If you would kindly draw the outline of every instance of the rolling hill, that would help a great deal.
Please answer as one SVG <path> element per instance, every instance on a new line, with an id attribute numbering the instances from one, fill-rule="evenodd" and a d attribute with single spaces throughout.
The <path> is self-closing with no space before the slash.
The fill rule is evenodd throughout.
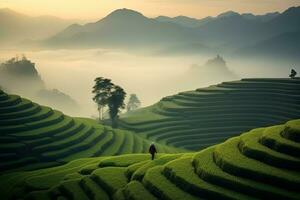
<path id="1" fill-rule="evenodd" d="M 100 125 L 95 121 L 90 119 L 74 118 L 64 115 L 62 112 L 54 110 L 49 107 L 41 106 L 28 100 L 15 95 L 9 95 L 0 90 L 0 174 L 8 171 L 29 170 L 43 168 L 51 166 L 60 165 L 75 159 L 98 156 L 104 156 L 131 153 L 139 153 L 146 152 L 150 142 L 135 135 L 130 132 L 114 129 Z M 159 152 L 176 152 L 178 150 L 164 146 L 158 144 Z"/>
<path id="2" fill-rule="evenodd" d="M 164 144 L 191 150 L 199 150 L 224 141 L 229 138 L 256 127 L 268 126 L 273 124 L 284 123 L 289 120 L 300 118 L 300 79 L 260 79 L 243 79 L 240 81 L 226 82 L 206 88 L 198 89 L 194 91 L 182 92 L 176 95 L 163 98 L 161 101 L 151 106 L 132 112 L 121 117 L 121 127 L 125 129 L 133 131 L 146 138 Z"/>
<path id="3" fill-rule="evenodd" d="M 300 183 L 300 120 L 294 120 L 282 125 L 254 129 L 238 137 L 234 137 L 219 145 L 213 146 L 199 152 L 178 154 L 159 154 L 154 161 L 149 160 L 149 155 L 144 154 L 128 155 L 82 159 L 71 162 L 63 166 L 28 172 L 20 172 L 2 175 L 0 179 L 1 197 L 5 199 L 25 199 L 40 200 L 61 199 L 83 200 L 88 199 L 145 200 L 153 200 L 157 199 L 168 200 L 177 200 L 186 199 L 190 200 L 203 199 L 234 199 L 238 200 L 271 199 L 300 199 L 299 187 Z"/>

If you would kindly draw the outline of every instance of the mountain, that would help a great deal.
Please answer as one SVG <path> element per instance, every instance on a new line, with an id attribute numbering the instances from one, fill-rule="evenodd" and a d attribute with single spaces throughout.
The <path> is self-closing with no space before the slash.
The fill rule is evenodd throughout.
<path id="1" fill-rule="evenodd" d="M 74 22 L 73 20 L 64 20 L 56 17 L 50 16 L 45 16 L 33 17 L 29 16 L 19 13 L 7 8 L 2 8 L 4 9 L 0 9 L 0 41 L 1 45 L 9 45 L 16 44 L 24 40 L 33 39 L 40 39 L 48 37 L 55 34 Z"/>
<path id="2" fill-rule="evenodd" d="M 185 27 L 196 28 L 194 27 L 199 27 L 209 22 L 210 22 L 221 19 L 221 18 L 232 17 L 240 16 L 245 19 L 250 20 L 257 20 L 262 22 L 266 22 L 274 18 L 280 14 L 281 13 L 276 12 L 272 13 L 268 13 L 264 15 L 254 15 L 250 13 L 239 14 L 239 13 L 233 11 L 230 11 L 222 13 L 216 17 L 211 17 L 211 16 L 200 19 L 193 18 L 185 16 L 170 17 L 164 16 L 160 16 L 155 18 L 155 20 L 162 22 L 171 22 Z"/>
<path id="3" fill-rule="evenodd" d="M 202 65 L 195 64 L 191 66 L 189 70 L 186 73 L 184 77 L 185 81 L 183 82 L 188 83 L 192 86 L 196 86 L 194 85 L 200 86 L 210 84 L 214 84 L 220 82 L 234 80 L 238 79 L 238 76 L 232 71 L 231 71 L 227 65 L 226 61 L 221 56 L 217 55 L 216 57 L 210 59 L 205 63 Z"/>
<path id="4" fill-rule="evenodd" d="M 160 16 L 154 19 L 161 22 L 169 22 L 174 23 L 180 25 L 184 27 L 195 28 L 193 27 L 198 27 L 208 22 L 213 19 L 212 17 L 208 17 L 201 19 L 197 19 L 184 16 L 178 16 L 173 18 L 165 16 Z"/>
<path id="5" fill-rule="evenodd" d="M 229 11 L 222 13 L 217 16 L 217 18 L 228 18 L 233 17 L 240 16 L 240 14 L 236 12 L 232 11 Z"/>
<path id="6" fill-rule="evenodd" d="M 284 33 L 274 37 L 267 40 L 262 41 L 252 46 L 246 47 L 241 49 L 236 52 L 237 55 L 242 56 L 248 56 L 265 58 L 267 57 L 273 59 L 277 59 L 281 60 L 283 58 L 287 58 L 291 60 L 292 61 L 296 61 L 300 62 L 300 31 L 296 32 L 290 32 Z"/>
<path id="7" fill-rule="evenodd" d="M 271 20 L 281 14 L 278 12 L 274 12 L 272 13 L 268 13 L 264 15 L 254 15 L 250 13 L 246 13 L 242 14 L 243 17 L 249 19 L 253 19 L 251 20 L 257 19 L 263 22 L 266 22 Z"/>
<path id="8" fill-rule="evenodd" d="M 256 16 L 248 14 L 240 14 L 232 12 L 228 12 L 220 15 L 216 18 L 205 24 L 197 29 L 198 34 L 198 38 L 203 41 L 205 37 L 206 45 L 210 44 L 218 47 L 226 52 L 234 51 L 237 49 L 255 44 L 260 41 L 266 40 L 284 33 L 287 32 L 292 32 L 300 30 L 300 7 L 294 7 L 288 9 L 281 14 L 275 13 L 271 13 L 264 15 L 260 16 Z"/>
<path id="9" fill-rule="evenodd" d="M 216 17 L 210 17 L 202 19 L 197 19 L 185 17 L 183 16 L 175 18 L 161 17 L 156 18 L 156 20 L 167 22 L 171 22 L 186 27 L 191 27 L 196 28 L 197 38 L 202 41 L 202 45 L 205 45 L 209 47 L 214 47 L 220 51 L 226 53 L 235 51 L 238 49 L 253 45 L 259 42 L 267 40 L 285 33 L 300 30 L 300 7 L 292 7 L 281 13 L 276 12 L 272 13 L 268 13 L 264 15 L 255 15 L 248 13 L 240 14 L 236 12 L 230 11 L 221 14 Z M 292 48 L 286 46 L 284 48 Z"/>
<path id="10" fill-rule="evenodd" d="M 21 94 L 38 102 L 42 104 L 48 105 L 72 114 L 79 114 L 79 107 L 76 101 L 69 96 L 60 91 L 56 89 L 48 89 L 45 84 L 35 67 L 35 63 L 32 62 L 24 56 L 21 59 L 17 57 L 0 64 L 0 84 L 2 88 L 10 92 Z"/>
<path id="11" fill-rule="evenodd" d="M 94 23 L 90 23 L 82 26 L 76 24 L 68 27 L 63 31 L 52 37 L 44 41 L 43 44 L 49 47 L 100 47 L 123 47 L 131 48 L 141 46 L 153 47 L 162 46 L 166 44 L 174 44 L 182 42 L 192 41 L 191 37 L 193 33 L 188 29 L 172 23 L 167 23 L 159 22 L 153 19 L 147 18 L 140 13 L 129 9 L 120 9 L 113 12 L 104 18 Z"/>
<path id="12" fill-rule="evenodd" d="M 10 91 L 17 92 L 17 93 L 26 91 L 26 93 L 30 96 L 36 92 L 37 91 L 42 89 L 46 86 L 45 85 L 38 72 L 35 67 L 35 63 L 34 63 L 29 60 L 24 56 L 21 58 L 15 57 L 1 64 L 0 65 L 0 83 L 3 87 L 8 89 Z"/>
<path id="13" fill-rule="evenodd" d="M 237 50 L 252 46 L 287 33 L 297 32 L 300 31 L 300 7 L 292 7 L 281 13 L 276 12 L 263 15 L 254 15 L 250 13 L 241 14 L 231 11 L 226 12 L 221 14 L 216 17 L 209 17 L 200 20 L 183 16 L 173 18 L 162 16 L 153 19 L 145 17 L 144 15 L 136 11 L 127 9 L 120 9 L 113 12 L 104 18 L 96 22 L 83 25 L 75 24 L 71 25 L 62 31 L 47 39 L 38 42 L 41 47 L 48 48 L 123 48 L 127 50 L 135 50 L 146 49 L 150 51 L 154 51 L 154 55 L 203 54 L 207 54 L 212 55 L 218 53 L 229 55 L 235 55 Z M 293 47 L 286 45 L 281 45 L 284 51 L 289 52 Z M 272 55 L 272 48 L 270 52 Z"/>

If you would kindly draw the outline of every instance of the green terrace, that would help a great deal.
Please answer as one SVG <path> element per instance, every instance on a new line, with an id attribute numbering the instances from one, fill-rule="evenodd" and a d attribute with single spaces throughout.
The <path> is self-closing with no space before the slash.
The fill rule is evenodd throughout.
<path id="1" fill-rule="evenodd" d="M 154 140 L 160 143 L 176 147 L 192 150 L 199 150 L 220 143 L 233 136 L 237 136 L 242 132 L 248 131 L 254 128 L 273 125 L 287 122 L 288 120 L 300 118 L 300 79 L 295 79 L 257 78 L 255 79 L 243 79 L 239 81 L 227 82 L 205 88 L 198 89 L 194 91 L 182 92 L 176 95 L 163 98 L 161 101 L 151 106 L 137 110 L 122 116 L 120 124 L 122 128 L 135 132 L 146 139 Z"/>
<path id="2" fill-rule="evenodd" d="M 63 113 L 52 109 L 48 107 L 42 106 L 28 100 L 15 95 L 9 95 L 0 90 L 0 173 L 22 170 L 30 170 L 60 165 L 76 159 L 89 157 L 102 156 L 108 156 L 133 153 L 143 153 L 147 152 L 150 141 L 144 139 L 137 135 L 133 134 L 129 131 L 114 129 L 98 124 L 95 120 L 80 118 L 75 118 L 64 115 Z M 182 151 L 178 149 L 157 144 L 160 152 L 171 153 Z"/>
<path id="3" fill-rule="evenodd" d="M 252 199 L 300 199 L 300 120 L 292 120 L 282 125 L 253 129 L 237 137 L 233 137 L 220 144 L 210 147 L 198 152 L 170 154 L 159 153 L 153 162 L 148 154 L 132 154 L 117 156 L 107 156 L 95 158 L 85 158 L 72 161 L 65 165 L 27 172 L 19 172 L 4 174 L 0 177 L 1 199 L 29 199 L 33 200 L 68 199 L 80 200 L 91 199 L 110 199 L 123 200 L 127 199 L 140 200 L 153 200 L 157 199 L 170 200 L 188 199 L 192 200 L 201 199 L 237 199 Z"/>

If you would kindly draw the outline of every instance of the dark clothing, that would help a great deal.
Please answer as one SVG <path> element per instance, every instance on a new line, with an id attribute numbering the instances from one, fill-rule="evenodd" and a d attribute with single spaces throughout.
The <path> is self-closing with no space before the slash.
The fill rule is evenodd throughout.
<path id="1" fill-rule="evenodd" d="M 157 154 L 157 152 L 156 148 L 154 144 L 151 144 L 149 150 L 150 155 L 151 153 L 151 158 L 153 161 L 155 154 L 156 152 Z"/>

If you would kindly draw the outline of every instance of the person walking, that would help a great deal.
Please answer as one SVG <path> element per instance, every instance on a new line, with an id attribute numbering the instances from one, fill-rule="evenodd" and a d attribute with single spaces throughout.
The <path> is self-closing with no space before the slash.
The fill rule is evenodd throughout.
<path id="1" fill-rule="evenodd" d="M 153 142 L 152 142 L 149 148 L 149 152 L 151 155 L 151 159 L 154 160 L 155 154 L 156 153 L 157 153 L 156 147 L 155 146 Z"/>

